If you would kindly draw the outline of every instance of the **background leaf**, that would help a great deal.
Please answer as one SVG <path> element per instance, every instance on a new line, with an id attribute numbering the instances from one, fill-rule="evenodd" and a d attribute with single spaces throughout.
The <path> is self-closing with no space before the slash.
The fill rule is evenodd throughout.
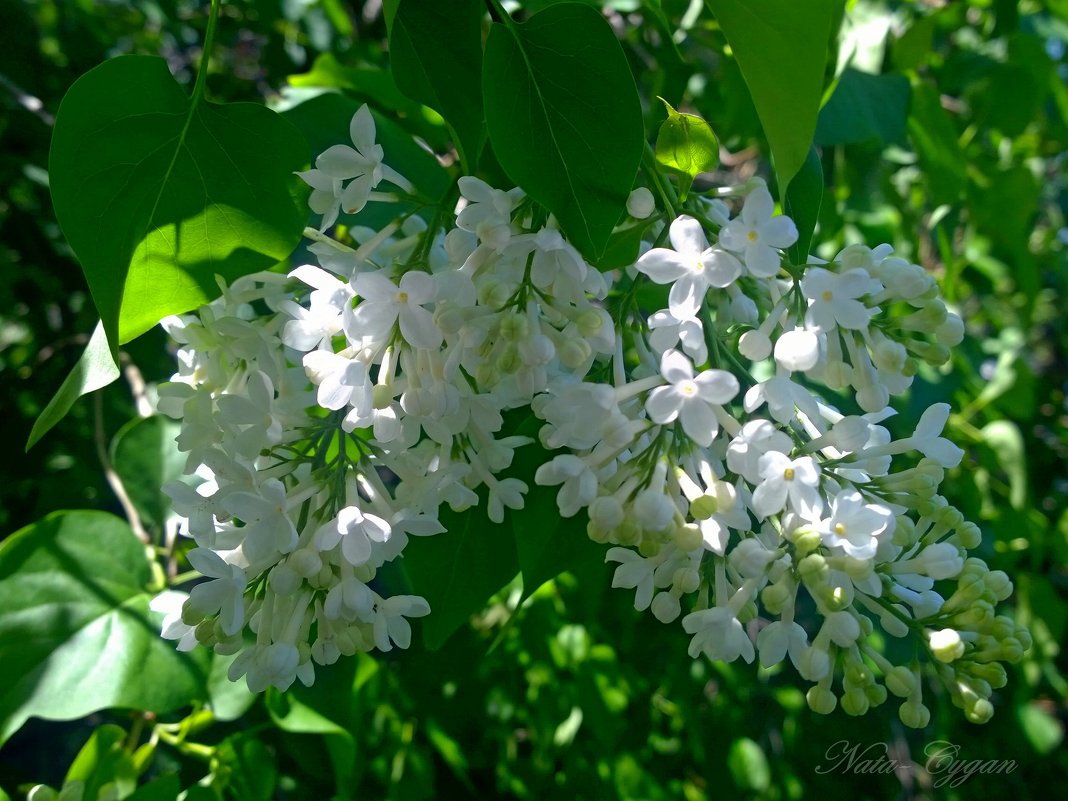
<path id="1" fill-rule="evenodd" d="M 901 75 L 873 75 L 852 69 L 846 69 L 827 103 L 820 111 L 814 138 L 815 143 L 822 146 L 867 143 L 876 143 L 882 145 L 902 143 L 905 137 L 910 93 L 909 80 Z"/>
<path id="2" fill-rule="evenodd" d="M 101 797 L 102 791 L 110 798 L 122 798 L 130 794 L 136 786 L 137 774 L 131 755 L 125 749 L 126 731 L 117 725 L 105 724 L 96 729 L 78 754 L 68 770 L 64 783 L 81 782 L 84 788 L 82 798 L 86 801 L 93 801 Z"/>
<path id="3" fill-rule="evenodd" d="M 487 600 L 515 577 L 519 570 L 519 565 L 515 541 L 512 535 L 512 510 L 506 510 L 503 525 L 490 521 L 485 511 L 486 501 L 481 496 L 479 506 L 457 513 L 444 506 L 438 517 L 446 532 L 430 537 L 412 537 L 403 555 L 403 564 L 413 586 L 429 603 L 432 613 L 420 621 L 426 646 L 432 650 L 440 648 L 452 633 L 462 625 L 476 612 L 484 608 Z"/>
<path id="4" fill-rule="evenodd" d="M 144 590 L 151 577 L 144 547 L 123 520 L 99 511 L 56 512 L 8 537 L 0 547 L 0 743 L 7 739 L 30 716 L 63 720 L 77 718 L 100 709 L 120 707 L 169 712 L 204 696 L 209 653 L 181 653 L 159 636 L 159 617 L 149 612 L 150 594 Z"/>
<path id="5" fill-rule="evenodd" d="M 186 457 L 178 450 L 175 439 L 181 427 L 178 423 L 162 416 L 133 419 L 120 429 L 111 442 L 111 463 L 143 521 L 151 526 L 156 533 L 162 532 L 167 518 L 171 513 L 170 500 L 161 490 L 162 485 L 183 475 Z"/>
<path id="6" fill-rule="evenodd" d="M 269 267 L 288 256 L 299 240 L 308 214 L 290 195 L 297 179 L 291 174 L 305 165 L 305 146 L 298 131 L 263 105 L 248 103 L 221 105 L 192 103 L 171 76 L 164 59 L 144 56 L 121 56 L 107 61 L 82 76 L 68 91 L 58 111 L 49 159 L 50 186 L 57 218 L 84 270 L 112 349 L 151 328 L 164 316 L 186 311 L 217 296 L 216 274 L 228 280 Z"/>
<path id="7" fill-rule="evenodd" d="M 806 159 L 816 126 L 830 41 L 836 19 L 840 19 L 842 0 L 813 0 L 803 3 L 789 0 L 706 0 L 729 43 L 750 91 L 771 150 L 782 194 Z"/>
<path id="8" fill-rule="evenodd" d="M 455 143 L 466 174 L 475 170 L 485 137 L 485 126 L 481 91 L 482 57 L 481 25 L 485 7 L 480 0 L 454 0 L 446 4 L 436 0 L 401 0 L 390 23 L 389 36 L 391 70 L 397 85 L 407 96 L 436 110 L 445 118 L 455 135 Z"/>
<path id="9" fill-rule="evenodd" d="M 629 67 L 613 31 L 597 11 L 583 5 L 569 3 L 548 7 L 523 23 L 493 24 L 487 40 L 483 69 L 483 87 L 487 125 L 494 153 L 510 179 L 554 214 L 570 241 L 590 260 L 596 262 L 622 214 L 641 159 L 644 137 L 640 103 Z"/>

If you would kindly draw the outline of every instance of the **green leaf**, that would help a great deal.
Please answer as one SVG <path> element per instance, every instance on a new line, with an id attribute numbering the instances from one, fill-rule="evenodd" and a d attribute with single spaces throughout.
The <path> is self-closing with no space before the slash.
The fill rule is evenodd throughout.
<path id="1" fill-rule="evenodd" d="M 434 148 L 444 148 L 448 141 L 445 123 L 438 113 L 407 97 L 397 86 L 390 72 L 379 67 L 365 64 L 348 65 L 341 63 L 332 53 L 323 53 L 316 58 L 309 72 L 291 75 L 286 79 L 290 86 L 304 88 L 331 88 L 343 90 L 381 111 L 386 111 L 412 133 L 421 136 Z M 322 133 L 309 137 L 309 132 L 301 129 L 312 145 L 311 153 L 314 157 L 327 147 L 348 140 L 348 119 L 340 126 L 341 138 L 333 138 L 323 146 L 318 146 Z M 387 163 L 395 167 L 387 149 Z M 331 129 L 339 127 L 336 120 Z M 282 112 L 283 116 L 289 117 L 288 112 Z"/>
<path id="2" fill-rule="evenodd" d="M 111 462 L 143 522 L 150 525 L 155 532 L 162 532 L 170 510 L 170 500 L 161 490 L 162 485 L 183 475 L 186 457 L 178 451 L 175 439 L 181 427 L 175 422 L 159 415 L 132 420 L 120 429 L 111 443 Z"/>
<path id="3" fill-rule="evenodd" d="M 784 213 L 794 221 L 798 231 L 798 240 L 789 250 L 789 256 L 792 263 L 796 265 L 806 264 L 810 253 L 812 238 L 817 223 L 824 192 L 824 179 L 822 167 L 817 149 L 813 145 L 802 168 L 791 181 L 784 198 Z"/>
<path id="4" fill-rule="evenodd" d="M 912 99 L 907 127 L 929 187 L 931 205 L 954 204 L 958 202 L 965 185 L 966 167 L 965 157 L 952 121 L 941 105 L 939 92 L 934 86 L 917 82 L 912 85 Z"/>
<path id="5" fill-rule="evenodd" d="M 508 177 L 555 215 L 568 239 L 594 263 L 604 251 L 613 228 L 622 215 L 645 147 L 641 107 L 634 80 L 616 35 L 600 13 L 585 5 L 567 3 L 548 7 L 520 25 L 510 20 L 490 26 L 483 67 L 483 88 L 487 126 L 493 150 Z"/>
<path id="6" fill-rule="evenodd" d="M 216 757 L 229 777 L 227 788 L 235 797 L 247 801 L 269 801 L 273 798 L 277 779 L 277 769 L 266 745 L 253 732 L 229 736 L 217 746 Z"/>
<path id="7" fill-rule="evenodd" d="M 215 275 L 230 279 L 269 267 L 288 257 L 300 239 L 308 213 L 293 197 L 298 181 L 292 173 L 305 165 L 305 146 L 299 132 L 267 107 L 250 103 L 216 105 L 189 99 L 173 78 L 163 58 L 132 55 L 110 59 L 79 78 L 65 95 L 58 112 L 49 157 L 50 186 L 57 218 L 85 273 L 112 350 L 154 326 L 164 316 L 186 311 L 219 295 Z"/>
<path id="8" fill-rule="evenodd" d="M 656 161 L 678 175 L 680 179 L 680 200 L 685 200 L 695 177 L 703 172 L 712 170 L 719 164 L 719 148 L 718 141 L 711 127 L 699 116 L 677 112 L 665 99 L 659 98 L 666 108 L 668 116 L 660 128 L 656 142 Z"/>
<path id="9" fill-rule="evenodd" d="M 632 265 L 637 260 L 643 236 L 657 218 L 654 216 L 646 220 L 638 221 L 614 231 L 608 242 L 603 255 L 596 263 L 597 268 L 603 272 Z"/>
<path id="10" fill-rule="evenodd" d="M 792 0 L 706 0 L 725 35 L 749 89 L 770 147 L 781 193 L 785 189 L 806 160 L 816 127 L 830 42 L 843 0 L 812 0 L 802 3 Z"/>
<path id="11" fill-rule="evenodd" d="M 490 521 L 486 513 L 486 500 L 483 495 L 478 506 L 457 514 L 445 506 L 438 515 L 447 532 L 430 537 L 412 537 L 404 552 L 403 564 L 417 593 L 427 599 L 431 609 L 431 614 L 421 620 L 424 643 L 431 651 L 440 648 L 451 634 L 485 606 L 487 600 L 515 577 L 519 570 L 518 557 L 511 527 L 515 518 L 529 512 L 523 509 L 517 516 L 507 509 L 503 525 Z"/>
<path id="12" fill-rule="evenodd" d="M 144 590 L 152 575 L 144 547 L 124 521 L 100 511 L 56 512 L 8 537 L 0 546 L 0 744 L 32 716 L 55 720 L 75 719 L 101 709 L 119 707 L 166 713 L 204 697 L 208 652 L 181 653 L 159 636 L 159 616 L 149 611 L 150 594 Z"/>
<path id="13" fill-rule="evenodd" d="M 820 112 L 814 142 L 821 146 L 855 144 L 873 142 L 881 145 L 901 143 L 905 137 L 910 91 L 908 79 L 901 75 L 872 75 L 852 69 L 845 69 L 832 96 Z"/>
<path id="14" fill-rule="evenodd" d="M 738 738 L 732 742 L 727 755 L 728 767 L 736 785 L 742 789 L 763 792 L 769 788 L 771 780 L 771 774 L 766 755 L 758 743 L 748 738 Z"/>
<path id="15" fill-rule="evenodd" d="M 541 586 L 561 573 L 588 564 L 603 563 L 605 550 L 590 539 L 587 533 L 587 516 L 584 512 L 571 518 L 561 518 L 556 502 L 558 487 L 536 486 L 531 479 L 524 512 L 512 516 L 512 524 L 523 582 L 523 598 L 529 597 Z"/>
<path id="16" fill-rule="evenodd" d="M 180 779 L 177 773 L 169 773 L 148 783 L 137 789 L 126 801 L 176 801 L 181 791 Z"/>
<path id="17" fill-rule="evenodd" d="M 33 425 L 25 448 L 28 452 L 47 432 L 63 419 L 78 398 L 109 385 L 119 377 L 120 371 L 110 350 L 102 323 L 98 324 L 78 362 Z"/>
<path id="18" fill-rule="evenodd" d="M 1026 509 L 1028 490 L 1026 450 L 1023 438 L 1018 426 L 1009 420 L 995 420 L 985 425 L 981 430 L 984 443 L 989 447 L 996 457 L 1001 470 L 1008 476 L 1010 487 L 1010 505 L 1019 512 Z"/>
<path id="19" fill-rule="evenodd" d="M 94 801 L 104 793 L 113 798 L 124 798 L 136 788 L 137 773 L 130 753 L 124 749 L 126 732 L 118 725 L 106 724 L 96 729 L 73 761 L 64 780 L 64 785 L 79 781 L 84 788 L 82 798 L 86 801 Z"/>
<path id="20" fill-rule="evenodd" d="M 351 787 L 356 769 L 357 744 L 352 732 L 357 728 L 359 712 L 357 700 L 360 689 L 378 670 L 378 662 L 369 656 L 358 654 L 353 658 L 343 659 L 331 666 L 317 669 L 315 684 L 311 687 L 295 686 L 284 694 L 270 687 L 265 695 L 265 705 L 274 723 L 282 730 L 290 733 L 322 735 L 333 766 L 338 789 Z"/>
<path id="21" fill-rule="evenodd" d="M 466 174 L 474 172 L 486 136 L 480 83 L 482 67 L 481 27 L 484 8 L 482 0 L 454 0 L 448 4 L 436 0 L 401 0 L 389 27 L 390 64 L 398 87 L 409 97 L 440 112 L 454 133 L 455 144 Z"/>
<path id="22" fill-rule="evenodd" d="M 1058 748 L 1064 737 L 1064 730 L 1058 719 L 1033 702 L 1016 707 L 1017 718 L 1024 733 L 1030 743 L 1038 754 L 1050 754 Z"/>

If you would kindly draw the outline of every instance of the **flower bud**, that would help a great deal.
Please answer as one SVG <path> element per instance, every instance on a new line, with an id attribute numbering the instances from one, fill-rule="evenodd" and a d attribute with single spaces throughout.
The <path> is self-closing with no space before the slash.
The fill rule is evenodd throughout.
<path id="1" fill-rule="evenodd" d="M 739 353 L 744 357 L 752 361 L 761 361 L 767 358 L 771 354 L 772 346 L 769 337 L 757 328 L 741 334 L 738 344 Z"/>
<path id="2" fill-rule="evenodd" d="M 826 715 L 832 713 L 837 704 L 837 699 L 831 691 L 817 684 L 809 689 L 806 695 L 806 699 L 810 708 L 818 714 Z"/>
<path id="3" fill-rule="evenodd" d="M 675 620 L 681 613 L 681 607 L 679 599 L 673 594 L 669 592 L 663 591 L 658 593 L 653 599 L 650 607 L 653 614 L 661 623 L 669 623 Z"/>
<path id="4" fill-rule="evenodd" d="M 870 708 L 870 703 L 865 689 L 857 687 L 848 690 L 842 695 L 841 702 L 843 711 L 852 716 L 857 716 L 864 715 Z"/>
<path id="5" fill-rule="evenodd" d="M 626 205 L 627 211 L 630 216 L 636 219 L 646 219 L 654 212 L 656 207 L 654 198 L 650 190 L 644 187 L 638 187 L 629 194 Z"/>
<path id="6" fill-rule="evenodd" d="M 920 702 L 906 701 L 899 709 L 899 716 L 903 724 L 911 728 L 920 729 L 925 728 L 930 721 L 930 712 L 928 708 Z"/>
<path id="7" fill-rule="evenodd" d="M 895 666 L 888 671 L 884 679 L 887 689 L 895 695 L 899 697 L 906 698 L 912 695 L 917 686 L 915 674 L 905 666 Z"/>
<path id="8" fill-rule="evenodd" d="M 928 644 L 934 657 L 941 662 L 950 663 L 964 655 L 965 645 L 957 631 L 950 628 L 945 628 L 938 631 L 927 632 Z"/>
<path id="9" fill-rule="evenodd" d="M 676 546 L 679 550 L 687 553 L 701 547 L 704 542 L 703 536 L 698 526 L 692 523 L 688 523 L 676 528 L 673 534 L 673 538 Z"/>

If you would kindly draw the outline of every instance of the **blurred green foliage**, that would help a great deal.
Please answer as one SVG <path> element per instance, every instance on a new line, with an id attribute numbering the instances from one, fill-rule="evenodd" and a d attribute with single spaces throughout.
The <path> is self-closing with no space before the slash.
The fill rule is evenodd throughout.
<path id="1" fill-rule="evenodd" d="M 1068 337 L 1063 308 L 1068 282 L 1068 4 L 1064 0 L 856 1 L 850 3 L 828 62 L 815 141 L 821 155 L 824 187 L 816 239 L 823 257 L 854 241 L 887 242 L 934 273 L 968 325 L 968 336 L 943 374 L 922 374 L 899 425 L 907 431 L 918 410 L 943 399 L 954 406 L 950 433 L 968 451 L 963 466 L 948 476 L 944 492 L 986 535 L 978 555 L 1015 578 L 1014 613 L 1034 633 L 1035 647 L 996 697 L 997 718 L 985 728 L 965 723 L 945 696 L 932 695 L 932 723 L 924 732 L 905 731 L 885 707 L 861 719 L 815 716 L 787 676 L 687 659 L 684 633 L 633 611 L 626 593 L 608 591 L 609 571 L 594 563 L 547 584 L 522 603 L 519 587 L 506 592 L 436 652 L 417 643 L 404 655 L 350 660 L 325 672 L 314 688 L 251 701 L 237 688 L 215 711 L 162 716 L 111 713 L 69 723 L 29 722 L 0 752 L 0 787 L 17 797 L 35 782 L 82 781 L 89 800 L 104 783 L 129 791 L 131 771 L 150 765 L 135 799 L 171 798 L 211 773 L 213 788 L 193 787 L 186 798 L 438 798 L 713 799 L 1044 797 L 1068 785 L 1066 660 L 1061 650 L 1068 618 Z M 46 168 L 51 125 L 60 99 L 78 75 L 121 53 L 161 54 L 180 83 L 192 85 L 208 3 L 170 0 L 4 0 L 0 8 L 0 376 L 7 429 L 0 464 L 0 531 L 8 534 L 59 508 L 93 508 L 122 513 L 100 469 L 112 436 L 135 415 L 139 382 L 163 380 L 172 369 L 161 332 L 128 345 L 123 361 L 126 379 L 76 404 L 73 413 L 31 452 L 22 453 L 31 425 L 80 354 L 96 319 L 80 270 L 63 240 L 51 209 Z M 389 75 L 381 3 L 328 0 L 236 0 L 224 4 L 208 84 L 209 97 L 220 101 L 263 100 L 283 108 L 324 89 L 366 102 L 439 150 L 447 138 L 440 117 L 403 97 Z M 697 177 L 693 191 L 770 172 L 759 118 L 738 66 L 711 14 L 687 0 L 614 0 L 603 4 L 641 86 L 647 133 L 666 119 L 659 97 L 708 121 L 722 145 L 718 169 Z M 875 745 L 889 759 L 924 764 L 930 743 L 947 740 L 965 760 L 1016 760 L 1016 771 L 956 783 L 917 768 L 871 774 L 830 769 L 836 742 Z M 156 442 L 154 427 L 125 431 L 110 453 L 132 476 L 153 469 L 128 462 L 135 436 Z M 148 525 L 158 524 L 158 497 L 138 486 L 135 501 Z M 524 2 L 530 12 L 552 2 Z"/>

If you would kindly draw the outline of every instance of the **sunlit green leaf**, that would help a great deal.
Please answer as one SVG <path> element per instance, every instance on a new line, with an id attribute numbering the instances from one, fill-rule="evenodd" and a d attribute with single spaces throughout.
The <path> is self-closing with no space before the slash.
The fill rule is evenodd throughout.
<path id="1" fill-rule="evenodd" d="M 78 781 L 83 786 L 83 799 L 98 799 L 105 793 L 107 797 L 121 798 L 130 794 L 136 786 L 137 774 L 130 753 L 124 749 L 126 733 L 121 727 L 106 723 L 95 730 L 73 761 L 64 780 L 64 786 Z"/>
<path id="2" fill-rule="evenodd" d="M 192 101 L 173 79 L 163 58 L 132 55 L 112 58 L 80 77 L 66 94 L 57 115 L 49 159 L 50 186 L 57 218 L 85 273 L 112 349 L 151 328 L 164 316 L 188 310 L 219 295 L 216 274 L 228 279 L 266 268 L 287 257 L 299 240 L 308 214 L 290 193 L 297 185 L 293 172 L 305 166 L 305 147 L 298 130 L 264 106 L 250 103 L 219 105 Z"/>
<path id="3" fill-rule="evenodd" d="M 144 546 L 124 521 L 100 511 L 56 512 L 8 537 L 0 546 L 0 742 L 7 739 L 30 716 L 62 720 L 78 718 L 96 710 L 117 707 L 169 712 L 202 697 L 208 668 L 208 652 L 182 653 L 159 636 L 160 617 L 148 610 L 152 595 L 144 590 L 152 577 Z"/>
<path id="4" fill-rule="evenodd" d="M 842 0 L 814 0 L 804 3 L 788 0 L 705 0 L 724 32 L 748 86 L 769 143 L 782 193 L 806 160 L 816 127 L 830 42 L 836 20 L 840 18 Z"/>
<path id="5" fill-rule="evenodd" d="M 26 445 L 27 452 L 34 445 L 52 428 L 65 417 L 76 400 L 80 397 L 109 385 L 119 377 L 120 372 L 110 350 L 102 324 L 98 324 L 77 364 L 35 422 Z"/>

